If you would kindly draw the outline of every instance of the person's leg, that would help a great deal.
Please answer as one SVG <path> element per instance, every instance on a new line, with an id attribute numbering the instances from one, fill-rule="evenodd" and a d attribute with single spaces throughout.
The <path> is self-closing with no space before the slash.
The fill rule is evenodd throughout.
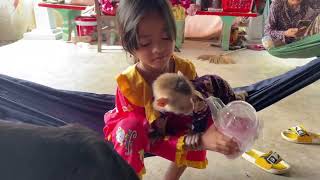
<path id="1" fill-rule="evenodd" d="M 274 44 L 270 36 L 264 36 L 262 39 L 262 44 L 264 48 L 268 50 L 269 49 L 275 46 L 274 45 Z"/>
<path id="2" fill-rule="evenodd" d="M 186 167 L 187 166 L 182 166 L 178 167 L 174 162 L 171 162 L 164 177 L 164 180 L 179 180 L 184 171 L 185 171 Z"/>
<path id="3" fill-rule="evenodd" d="M 269 36 L 264 36 L 262 39 L 262 44 L 264 48 L 268 50 L 269 49 L 274 48 L 272 47 L 277 47 L 285 45 L 282 41 L 278 41 L 274 40 Z"/>

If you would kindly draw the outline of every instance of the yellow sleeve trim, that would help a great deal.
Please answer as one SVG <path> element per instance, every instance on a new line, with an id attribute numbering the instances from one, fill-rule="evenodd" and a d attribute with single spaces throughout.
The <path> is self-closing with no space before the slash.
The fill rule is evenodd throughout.
<path id="1" fill-rule="evenodd" d="M 149 101 L 145 106 L 145 113 L 148 120 L 149 124 L 153 123 L 154 121 L 160 117 L 160 112 L 157 111 L 153 109 L 152 102 L 153 101 Z"/>
<path id="2" fill-rule="evenodd" d="M 136 65 L 133 65 L 128 68 L 116 78 L 118 86 L 122 94 L 133 104 L 140 107 L 144 107 L 145 111 L 145 114 L 147 119 L 150 124 L 155 120 L 160 117 L 160 113 L 154 110 L 152 106 L 152 97 L 153 97 L 151 88 L 146 82 L 136 69 Z"/>
<path id="3" fill-rule="evenodd" d="M 143 169 L 137 174 L 140 180 L 144 179 L 143 178 L 143 174 L 144 176 L 146 174 L 146 170 L 144 166 Z"/>
<path id="4" fill-rule="evenodd" d="M 185 165 L 187 151 L 184 150 L 183 145 L 184 147 L 184 142 L 185 136 L 180 136 L 178 140 L 176 146 L 176 157 L 175 162 L 178 167 Z"/>
<path id="5" fill-rule="evenodd" d="M 176 157 L 175 162 L 178 167 L 182 166 L 186 166 L 195 168 L 200 169 L 205 169 L 207 167 L 208 163 L 207 159 L 203 161 L 191 161 L 186 159 L 187 152 L 183 147 L 185 143 L 184 142 L 185 136 L 180 136 L 182 137 L 179 137 L 176 147 Z"/>
<path id="6" fill-rule="evenodd" d="M 138 75 L 136 70 L 135 65 L 128 68 L 116 78 L 118 86 L 121 92 L 132 104 L 142 107 L 144 106 L 145 99 L 144 96 L 146 92 L 144 92 L 146 89 L 144 80 Z"/>
<path id="7" fill-rule="evenodd" d="M 208 164 L 208 160 L 207 159 L 204 161 L 192 161 L 186 160 L 186 166 L 195 168 L 200 169 L 204 169 L 206 168 Z"/>

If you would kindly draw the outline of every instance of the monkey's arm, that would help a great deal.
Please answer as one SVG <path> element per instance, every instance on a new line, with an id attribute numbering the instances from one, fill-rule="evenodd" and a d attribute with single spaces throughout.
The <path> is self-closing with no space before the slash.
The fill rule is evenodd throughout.
<path id="1" fill-rule="evenodd" d="M 196 90 L 200 92 L 205 98 L 212 96 L 216 97 L 222 100 L 224 104 L 227 104 L 232 101 L 237 100 L 240 98 L 243 100 L 245 99 L 245 93 L 243 94 L 244 96 L 240 96 L 238 97 L 235 93 L 232 88 L 227 81 L 216 75 L 205 75 L 196 79 L 192 82 Z"/>
<path id="2" fill-rule="evenodd" d="M 151 141 L 151 143 L 152 143 L 158 139 L 160 138 L 164 138 L 166 134 L 166 127 L 167 121 L 167 117 L 166 117 L 162 115 L 161 117 L 154 121 L 151 125 L 150 131 L 149 133 L 149 137 Z"/>
<path id="3" fill-rule="evenodd" d="M 194 106 L 193 113 L 199 113 L 205 111 L 207 108 L 208 107 L 203 96 L 199 91 L 195 90 L 194 93 L 193 97 L 192 95 L 192 99 Z"/>
<path id="4" fill-rule="evenodd" d="M 155 127 L 158 132 L 163 135 L 167 134 L 166 133 L 166 127 L 167 121 L 167 117 L 163 116 L 161 117 L 154 121 L 156 122 L 153 123 L 153 127 Z"/>

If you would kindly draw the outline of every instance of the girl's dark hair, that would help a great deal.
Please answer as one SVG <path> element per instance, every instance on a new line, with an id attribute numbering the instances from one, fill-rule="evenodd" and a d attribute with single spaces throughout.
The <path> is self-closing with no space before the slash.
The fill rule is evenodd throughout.
<path id="1" fill-rule="evenodd" d="M 139 42 L 138 33 L 138 25 L 141 20 L 144 16 L 146 14 L 151 12 L 155 12 L 160 14 L 160 16 L 164 18 L 166 26 L 166 30 L 168 34 L 170 40 L 174 41 L 176 37 L 176 30 L 175 21 L 171 9 L 170 3 L 166 0 L 121 0 L 119 6 L 117 10 L 117 24 L 122 44 L 124 50 L 134 55 L 134 51 L 138 49 L 138 40 Z"/>

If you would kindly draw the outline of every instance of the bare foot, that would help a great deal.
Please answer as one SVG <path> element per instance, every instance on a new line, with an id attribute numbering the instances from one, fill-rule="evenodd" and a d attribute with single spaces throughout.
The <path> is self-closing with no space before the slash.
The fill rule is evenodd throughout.
<path id="1" fill-rule="evenodd" d="M 240 92 L 235 93 L 236 99 L 239 100 L 245 101 L 248 95 L 248 93 L 244 91 Z"/>

